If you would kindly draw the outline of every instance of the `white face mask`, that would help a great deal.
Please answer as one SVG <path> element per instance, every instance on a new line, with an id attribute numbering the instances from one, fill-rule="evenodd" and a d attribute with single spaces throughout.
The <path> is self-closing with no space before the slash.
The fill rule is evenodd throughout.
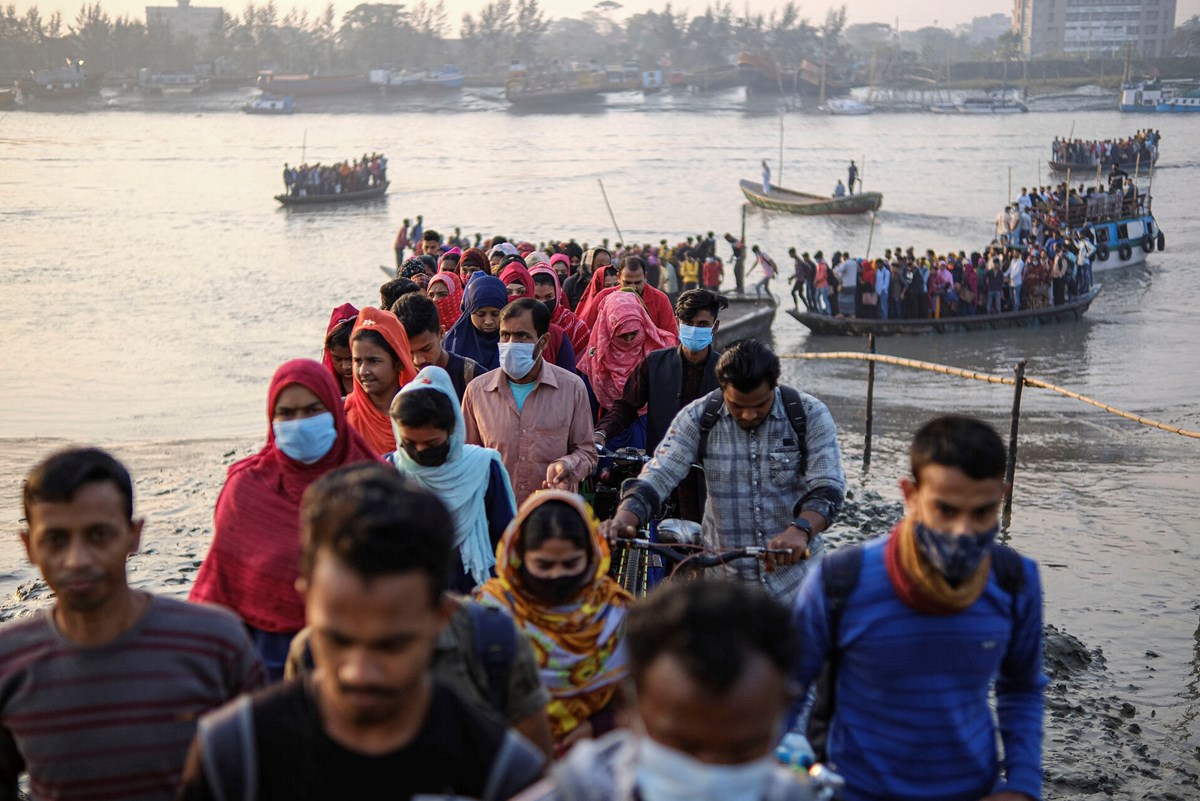
<path id="1" fill-rule="evenodd" d="M 499 347 L 500 366 L 504 373 L 511 379 L 518 381 L 526 377 L 534 368 L 536 361 L 534 353 L 536 348 L 535 343 L 524 343 L 500 342 Z"/>
<path id="2" fill-rule="evenodd" d="M 708 764 L 658 742 L 643 734 L 639 739 L 635 780 L 637 787 L 645 801 L 762 801 L 768 781 L 777 764 L 771 753 L 751 762 L 728 765 Z"/>

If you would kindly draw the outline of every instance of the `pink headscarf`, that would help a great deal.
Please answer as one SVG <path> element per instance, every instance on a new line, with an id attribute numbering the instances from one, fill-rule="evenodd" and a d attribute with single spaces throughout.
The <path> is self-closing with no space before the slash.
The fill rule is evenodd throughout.
<path id="1" fill-rule="evenodd" d="M 641 301 L 634 293 L 617 291 L 602 299 L 595 327 L 591 331 L 588 352 L 577 362 L 579 370 L 588 376 L 601 408 L 607 411 L 621 397 L 628 379 L 643 358 L 652 351 L 672 346 L 666 335 L 655 326 Z M 619 337 L 631 333 L 635 335 L 628 343 Z"/>
<path id="2" fill-rule="evenodd" d="M 456 272 L 443 271 L 438 273 L 430 279 L 429 288 L 431 289 L 434 284 L 440 283 L 447 287 L 449 293 L 447 297 L 434 300 L 442 326 L 449 331 L 462 314 L 461 308 L 463 295 L 463 290 L 461 278 Z"/>

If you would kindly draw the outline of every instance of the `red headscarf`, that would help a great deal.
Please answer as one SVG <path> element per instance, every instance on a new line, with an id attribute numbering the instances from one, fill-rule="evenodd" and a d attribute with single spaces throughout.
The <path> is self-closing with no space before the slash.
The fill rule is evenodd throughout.
<path id="1" fill-rule="evenodd" d="M 394 451 L 396 447 L 390 415 L 378 410 L 361 386 L 356 375 L 353 392 L 346 398 L 345 405 L 347 420 L 363 437 L 379 456 Z M 413 363 L 408 338 L 402 325 L 392 313 L 371 307 L 366 307 L 361 310 L 351 336 L 351 341 L 360 330 L 370 330 L 379 333 L 397 355 L 401 364 L 399 379 L 400 386 L 404 386 L 416 376 L 417 370 Z"/>
<path id="2" fill-rule="evenodd" d="M 582 359 L 578 360 L 579 370 L 588 376 L 601 408 L 607 411 L 621 397 L 627 381 L 642 359 L 652 351 L 673 345 L 650 319 L 641 300 L 632 292 L 615 292 L 603 299 L 598 313 L 597 324 L 591 333 L 588 350 Z M 626 342 L 619 336 L 631 333 L 636 334 L 632 341 Z"/>
<path id="3" fill-rule="evenodd" d="M 234 610 L 249 626 L 269 632 L 296 632 L 305 625 L 304 605 L 295 588 L 300 558 L 299 506 L 304 490 L 325 472 L 347 464 L 378 459 L 364 439 L 349 425 L 343 412 L 339 387 L 328 370 L 313 360 L 295 359 L 280 366 L 271 380 L 267 406 L 268 420 L 272 418 L 279 395 L 289 385 L 299 385 L 311 390 L 333 416 L 337 437 L 330 451 L 316 463 L 306 465 L 290 458 L 276 447 L 273 428 L 269 424 L 266 445 L 257 453 L 232 465 L 216 505 L 213 541 L 189 596 L 190 600 L 217 603 Z"/>
<path id="4" fill-rule="evenodd" d="M 563 329 L 564 333 L 570 341 L 578 359 L 585 353 L 588 345 L 590 330 L 570 309 L 565 294 L 562 290 L 558 274 L 551 267 L 539 266 L 530 271 L 531 277 L 539 275 L 547 275 L 553 278 L 556 291 L 556 302 L 555 309 L 551 317 L 551 322 Z"/>
<path id="5" fill-rule="evenodd" d="M 449 331 L 462 314 L 462 305 L 463 291 L 461 278 L 457 272 L 440 272 L 430 279 L 429 286 L 430 290 L 435 283 L 440 283 L 446 286 L 449 292 L 447 297 L 434 300 L 442 326 Z"/>
<path id="6" fill-rule="evenodd" d="M 350 303 L 344 303 L 333 310 L 326 332 L 326 338 L 339 324 L 355 319 L 359 310 Z M 322 353 L 322 362 L 333 376 L 341 394 L 341 376 L 337 371 L 333 363 L 332 357 L 326 346 Z"/>
<path id="7" fill-rule="evenodd" d="M 514 261 L 502 270 L 499 277 L 501 281 L 506 287 L 512 283 L 519 283 L 523 285 L 525 289 L 525 297 L 533 298 L 534 294 L 533 281 L 528 269 Z"/>

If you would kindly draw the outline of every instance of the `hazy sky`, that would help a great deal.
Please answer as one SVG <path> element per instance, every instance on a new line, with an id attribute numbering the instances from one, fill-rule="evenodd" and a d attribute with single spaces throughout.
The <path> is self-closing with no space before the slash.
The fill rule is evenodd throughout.
<path id="1" fill-rule="evenodd" d="M 894 22 L 898 17 L 901 29 L 912 29 L 935 24 L 948 28 L 976 17 L 1012 11 L 1012 0 L 846 0 L 849 22 Z M 57 9 L 67 21 L 74 18 L 84 0 L 12 0 L 20 12 L 35 4 L 45 16 Z M 550 17 L 577 17 L 594 6 L 596 0 L 542 0 L 542 7 Z M 112 16 L 126 15 L 144 19 L 145 0 L 100 0 L 102 7 Z M 463 11 L 476 12 L 487 0 L 444 0 L 453 33 L 457 34 Z M 843 4 L 826 0 L 800 0 L 801 12 L 812 22 L 820 22 L 828 8 Z M 666 0 L 624 0 L 617 16 L 664 8 Z M 767 14 L 784 4 L 784 0 L 731 0 L 735 9 L 749 8 L 752 12 Z M 308 9 L 312 15 L 322 10 L 329 0 L 275 0 L 282 12 L 292 7 Z M 223 6 L 231 13 L 237 13 L 246 5 L 245 0 L 192 0 L 196 6 Z M 1200 0 L 1177 0 L 1177 22 L 1200 13 Z M 674 0 L 673 9 L 699 13 L 710 4 L 707 0 Z M 360 0 L 335 0 L 335 8 L 339 16 L 357 4 Z M 153 0 L 153 5 L 171 5 L 176 0 Z M 408 5 L 415 5 L 415 0 L 409 0 Z M 256 0 L 257 6 L 266 0 Z"/>

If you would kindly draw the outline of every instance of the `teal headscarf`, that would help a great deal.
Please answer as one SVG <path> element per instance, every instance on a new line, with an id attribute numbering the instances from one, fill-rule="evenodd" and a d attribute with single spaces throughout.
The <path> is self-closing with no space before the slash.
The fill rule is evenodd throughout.
<path id="1" fill-rule="evenodd" d="M 493 462 L 500 466 L 499 474 L 504 476 L 503 486 L 512 509 L 516 509 L 515 498 L 499 453 L 495 450 L 465 443 L 465 425 L 459 401 L 449 376 L 445 370 L 436 366 L 426 366 L 402 389 L 396 400 L 408 392 L 433 390 L 443 393 L 449 400 L 455 416 L 454 428 L 449 437 L 450 449 L 445 463 L 435 467 L 423 466 L 414 461 L 402 447 L 399 426 L 393 415 L 392 421 L 397 447 L 393 457 L 397 469 L 408 478 L 422 485 L 438 496 L 452 514 L 456 526 L 455 545 L 459 550 L 465 573 L 470 574 L 478 585 L 487 581 L 496 559 L 491 543 L 485 500 Z"/>

